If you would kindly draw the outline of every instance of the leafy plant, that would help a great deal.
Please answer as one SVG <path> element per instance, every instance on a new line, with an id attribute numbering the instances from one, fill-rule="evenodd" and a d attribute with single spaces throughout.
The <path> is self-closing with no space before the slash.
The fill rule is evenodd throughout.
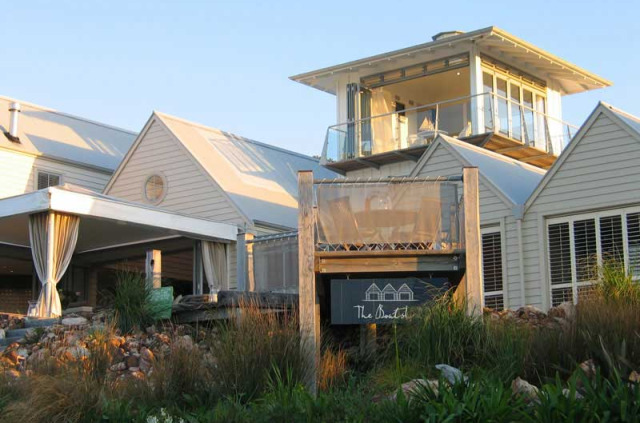
<path id="1" fill-rule="evenodd" d="M 117 275 L 115 292 L 111 295 L 110 302 L 114 312 L 115 321 L 119 329 L 124 333 L 129 333 L 136 329 L 143 329 L 153 324 L 156 320 L 157 312 L 151 300 L 151 293 L 152 289 L 146 282 L 144 275 L 134 272 L 129 272 L 121 271 Z"/>

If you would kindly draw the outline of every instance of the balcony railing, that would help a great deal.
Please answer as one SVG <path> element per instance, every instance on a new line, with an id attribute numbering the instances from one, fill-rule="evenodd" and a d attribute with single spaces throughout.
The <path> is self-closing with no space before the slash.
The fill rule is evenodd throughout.
<path id="1" fill-rule="evenodd" d="M 428 145 L 439 133 L 459 138 L 463 138 L 493 132 L 554 155 L 558 155 L 576 132 L 576 127 L 532 108 L 493 93 L 485 93 L 477 95 L 453 99 L 400 111 L 374 116 L 339 124 L 329 127 L 326 136 L 322 157 L 324 163 L 337 162 L 360 159 L 379 154 Z"/>

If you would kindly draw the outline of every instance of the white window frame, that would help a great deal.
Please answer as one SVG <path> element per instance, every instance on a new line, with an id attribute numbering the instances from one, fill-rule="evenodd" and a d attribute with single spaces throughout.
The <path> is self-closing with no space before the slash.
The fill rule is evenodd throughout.
<path id="1" fill-rule="evenodd" d="M 484 262 L 482 262 L 482 279 L 481 283 L 482 289 L 482 307 L 485 308 L 485 296 L 495 296 L 502 295 L 503 309 L 507 309 L 508 307 L 506 291 L 506 282 L 505 278 L 506 274 L 506 267 L 505 232 L 502 224 L 484 227 L 481 227 L 481 238 L 480 243 L 482 249 L 482 236 L 486 234 L 499 234 L 500 236 L 501 257 L 502 279 L 502 290 L 485 292 L 484 287 L 485 287 L 484 280 Z M 483 252 L 481 249 L 481 260 L 483 257 Z"/>
<path id="2" fill-rule="evenodd" d="M 620 216 L 622 225 L 623 257 L 625 272 L 630 272 L 628 237 L 628 231 L 627 214 L 640 213 L 640 206 L 604 210 L 596 212 L 585 213 L 546 219 L 545 228 L 545 243 L 547 266 L 548 291 L 551 305 L 553 302 L 553 290 L 561 288 L 572 288 L 572 298 L 575 304 L 578 300 L 578 288 L 594 284 L 597 280 L 577 282 L 577 278 L 575 249 L 574 228 L 574 222 L 579 221 L 592 219 L 595 223 L 596 249 L 597 265 L 600 269 L 602 265 L 602 252 L 600 226 L 600 219 L 605 217 Z M 549 226 L 557 223 L 568 223 L 569 228 L 571 271 L 571 282 L 560 284 L 551 284 L 551 273 L 549 240 L 548 236 Z M 640 276 L 633 276 L 633 280 L 638 280 Z"/>
<path id="3" fill-rule="evenodd" d="M 34 189 L 34 190 L 38 190 L 38 183 L 39 175 L 42 173 L 47 174 L 53 176 L 57 176 L 59 179 L 59 185 L 63 185 L 64 183 L 64 178 L 63 174 L 55 171 L 51 171 L 45 168 L 35 168 Z"/>
<path id="4" fill-rule="evenodd" d="M 526 89 L 532 92 L 533 96 L 533 105 L 532 109 L 537 113 L 546 114 L 546 110 L 538 110 L 538 104 L 537 97 L 543 97 L 545 106 L 547 103 L 547 97 L 546 92 L 542 90 L 539 86 L 533 84 L 527 83 L 520 78 L 515 78 L 507 73 L 482 65 L 482 72 L 492 75 L 493 79 L 493 101 L 492 105 L 493 109 L 493 119 L 494 131 L 501 132 L 505 128 L 500 128 L 499 121 L 498 106 L 497 83 L 498 78 L 506 81 L 506 98 L 499 97 L 507 102 L 507 124 L 506 133 L 511 139 L 513 136 L 512 105 L 522 106 L 523 90 Z M 511 84 L 518 86 L 520 89 L 520 101 L 516 104 L 511 98 Z M 521 139 L 523 136 L 523 128 L 521 128 Z M 533 129 L 536 130 L 545 130 L 543 129 Z"/>

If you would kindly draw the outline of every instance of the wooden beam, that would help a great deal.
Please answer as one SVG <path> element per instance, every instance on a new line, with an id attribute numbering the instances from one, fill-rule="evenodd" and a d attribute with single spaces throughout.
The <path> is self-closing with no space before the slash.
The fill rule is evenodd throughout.
<path id="1" fill-rule="evenodd" d="M 298 176 L 298 226 L 299 290 L 299 318 L 303 353 L 307 360 L 307 373 L 304 384 L 312 395 L 317 394 L 317 373 L 320 357 L 320 310 L 314 269 L 315 231 L 313 200 L 313 173 L 309 171 L 299 171 Z"/>
<path id="2" fill-rule="evenodd" d="M 254 235 L 249 233 L 245 234 L 246 252 L 247 272 L 247 278 L 246 291 L 253 292 L 256 290 L 255 277 L 254 259 L 253 246 L 253 242 L 246 242 L 254 239 Z"/>
<path id="3" fill-rule="evenodd" d="M 466 264 L 466 271 L 465 275 L 466 285 L 466 293 L 467 309 L 469 313 L 478 315 L 482 313 L 482 278 L 480 225 L 479 202 L 479 173 L 477 167 L 465 167 L 463 170 L 463 187 L 465 226 L 465 236 L 466 252 L 465 256 Z"/>
<path id="4" fill-rule="evenodd" d="M 393 272 L 444 271 L 455 271 L 459 270 L 462 264 L 458 256 L 452 255 L 426 255 L 422 256 L 412 256 L 350 257 L 335 257 L 329 258 L 323 257 L 317 259 L 317 273 L 336 274 L 352 273 Z"/>
<path id="5" fill-rule="evenodd" d="M 145 268 L 146 280 L 148 285 L 154 288 L 161 288 L 161 282 L 162 272 L 161 274 L 162 265 L 161 250 L 147 250 L 146 255 Z"/>
<path id="6" fill-rule="evenodd" d="M 418 161 L 420 157 L 409 154 L 402 152 L 398 151 L 394 151 L 393 154 L 403 159 L 411 161 L 416 162 Z"/>
<path id="7" fill-rule="evenodd" d="M 368 167 L 379 169 L 380 167 L 380 165 L 376 163 L 364 159 L 358 158 L 356 158 L 355 161 Z"/>
<path id="8" fill-rule="evenodd" d="M 494 150 L 494 152 L 499 153 L 504 153 L 516 151 L 526 148 L 526 146 L 524 145 L 520 145 L 516 146 L 513 146 L 509 147 L 501 148 Z"/>
<path id="9" fill-rule="evenodd" d="M 551 159 L 555 159 L 554 157 L 549 155 L 550 154 L 541 154 L 537 155 L 524 157 L 519 159 L 519 161 L 526 162 L 534 161 L 536 160 L 548 158 Z"/>
<path id="10" fill-rule="evenodd" d="M 402 257 L 425 256 L 441 256 L 460 255 L 464 254 L 464 250 L 458 249 L 434 250 L 425 249 L 427 250 L 387 250 L 365 251 L 318 251 L 315 253 L 316 257 L 323 258 L 342 258 L 365 257 Z"/>

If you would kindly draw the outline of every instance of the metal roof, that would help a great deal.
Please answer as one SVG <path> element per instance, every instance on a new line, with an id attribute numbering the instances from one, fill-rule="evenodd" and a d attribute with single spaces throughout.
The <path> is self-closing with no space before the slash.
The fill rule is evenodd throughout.
<path id="1" fill-rule="evenodd" d="M 438 137 L 460 155 L 470 165 L 478 167 L 481 174 L 487 179 L 515 205 L 522 205 L 544 177 L 546 171 L 519 161 L 444 135 L 439 135 Z"/>
<path id="2" fill-rule="evenodd" d="M 158 112 L 153 112 L 190 152 L 242 212 L 255 223 L 264 223 L 297 229 L 298 209 L 297 197 L 298 193 L 297 172 L 301 170 L 312 170 L 316 178 L 334 178 L 338 175 L 320 166 L 318 159 L 242 137 L 231 133 L 208 127 Z"/>
<path id="3" fill-rule="evenodd" d="M 330 93 L 335 94 L 335 76 L 342 73 L 354 74 L 359 77 L 375 74 L 381 71 L 401 68 L 409 64 L 422 62 L 433 56 L 449 55 L 456 48 L 465 48 L 467 52 L 473 42 L 481 53 L 509 63 L 543 80 L 556 82 L 562 94 L 571 94 L 612 85 L 611 82 L 529 43 L 495 26 L 485 28 L 441 38 L 425 43 L 321 69 L 292 76 L 290 79 Z"/>
<path id="4" fill-rule="evenodd" d="M 10 116 L 8 109 L 11 102 L 18 102 L 21 106 L 18 122 L 18 134 L 19 142 L 13 142 L 0 132 L 0 147 L 30 154 L 48 157 L 68 162 L 100 168 L 107 171 L 115 170 L 134 141 L 137 133 L 100 123 L 7 97 L 0 97 L 0 128 L 1 132 L 8 132 Z"/>

